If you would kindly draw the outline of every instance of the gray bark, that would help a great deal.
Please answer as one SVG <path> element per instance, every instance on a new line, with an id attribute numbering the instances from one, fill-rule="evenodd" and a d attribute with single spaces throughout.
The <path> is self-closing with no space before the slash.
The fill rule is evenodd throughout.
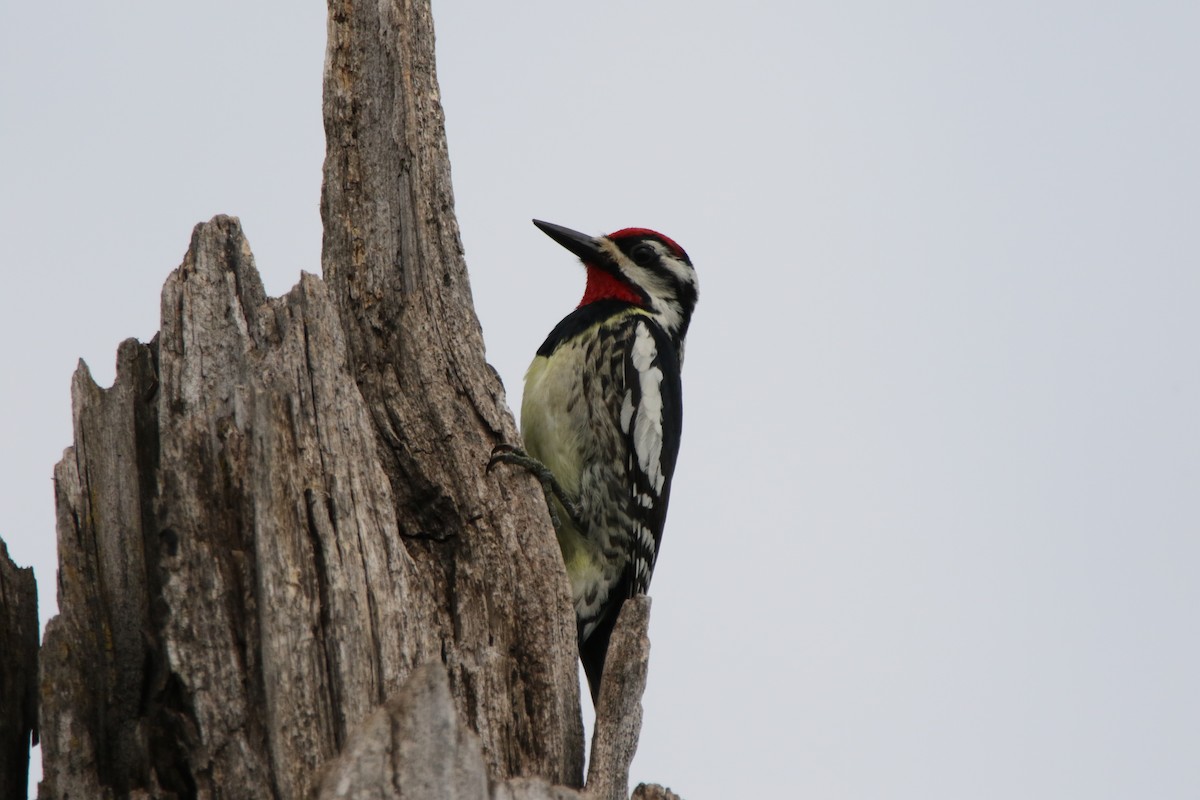
<path id="1" fill-rule="evenodd" d="M 324 800 L 382 800 L 395 796 L 397 787 L 400 795 L 431 800 L 478 800 L 487 796 L 488 780 L 479 739 L 461 725 L 450 691 L 445 670 L 440 665 L 429 664 L 415 670 L 402 690 L 371 716 L 325 775 L 319 796 Z"/>
<path id="2" fill-rule="evenodd" d="M 19 568 L 10 560 L 5 543 L 0 539 L 0 798 L 25 797 L 29 763 L 29 747 L 38 741 L 37 714 L 37 681 L 38 625 L 36 584 L 32 568 Z"/>
<path id="3" fill-rule="evenodd" d="M 624 800 L 628 795 L 628 770 L 636 748 L 641 718 L 640 700 L 648 665 L 649 598 L 638 597 L 624 604 L 610 644 L 610 665 L 603 676 L 587 784 L 582 791 L 552 784 L 544 779 L 523 777 L 504 779 L 486 771 L 479 739 L 460 724 L 450 695 L 445 670 L 439 665 L 428 665 L 416 670 L 403 689 L 356 731 L 344 751 L 324 774 L 318 800 L 376 800 L 396 796 L 438 800 Z M 657 786 L 638 786 L 644 797 L 675 798 Z"/>
<path id="4" fill-rule="evenodd" d="M 435 75 L 432 20 L 427 2 L 342 3 L 333 0 L 325 82 L 326 158 L 322 208 L 325 230 L 322 265 L 341 311 L 355 377 L 380 437 L 383 468 L 394 491 L 397 524 L 424 581 L 421 629 L 446 632 L 438 641 L 461 712 L 483 741 L 486 762 L 498 775 L 531 774 L 578 786 L 582 765 L 575 635 L 564 568 L 533 479 L 520 475 L 511 487 L 480 472 L 494 444 L 516 440 L 517 432 L 498 377 L 486 364 L 455 219 L 442 112 Z M 523 669 L 513 671 L 514 655 Z"/>
<path id="5" fill-rule="evenodd" d="M 648 632 L 650 604 L 649 597 L 639 596 L 624 603 L 610 641 L 596 708 L 597 723 L 593 739 L 588 771 L 587 788 L 589 800 L 624 800 L 628 794 L 629 767 L 636 751 L 642 720 L 641 698 L 646 684 L 649 655 Z"/>
<path id="6" fill-rule="evenodd" d="M 56 468 L 60 614 L 47 625 L 41 661 L 44 798 L 280 798 L 410 796 L 468 797 L 483 787 L 501 797 L 570 797 L 582 782 L 582 749 L 574 617 L 561 558 L 536 481 L 515 471 L 489 476 L 483 469 L 493 445 L 518 439 L 499 379 L 486 363 L 455 222 L 427 1 L 331 2 L 324 104 L 327 146 L 323 197 L 323 280 L 307 274 L 284 298 L 267 298 L 238 220 L 223 216 L 196 227 L 187 254 L 163 287 L 160 334 L 150 343 L 122 342 L 113 387 L 100 389 L 82 363 L 72 382 L 74 442 Z M 613 669 L 614 696 L 602 699 L 596 739 L 615 742 L 606 797 L 623 796 L 640 720 L 647 607 L 638 602 L 628 669 Z"/>

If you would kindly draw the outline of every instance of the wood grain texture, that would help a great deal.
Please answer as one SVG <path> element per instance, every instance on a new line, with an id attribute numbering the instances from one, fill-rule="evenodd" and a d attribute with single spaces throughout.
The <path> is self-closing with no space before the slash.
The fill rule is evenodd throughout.
<path id="1" fill-rule="evenodd" d="M 650 647 L 648 633 L 651 599 L 643 594 L 624 601 L 613 630 L 596 706 L 596 724 L 594 732 L 586 787 L 588 800 L 624 800 L 628 795 L 629 769 L 637 748 L 642 720 L 641 699 L 646 685 Z"/>
<path id="2" fill-rule="evenodd" d="M 488 779 L 479 739 L 462 726 L 450 692 L 445 670 L 440 664 L 428 664 L 414 671 L 403 688 L 368 719 L 340 756 L 324 774 L 319 797 L 323 800 L 385 800 L 396 796 L 440 800 L 482 800 L 488 796 Z"/>
<path id="3" fill-rule="evenodd" d="M 640 700 L 645 681 L 649 650 L 647 634 L 649 600 L 640 596 L 627 603 L 618 620 L 613 637 L 614 653 L 621 657 L 618 670 L 605 671 L 587 785 L 583 790 L 554 785 L 541 777 L 499 778 L 486 770 L 479 738 L 466 729 L 451 697 L 445 667 L 434 662 L 415 669 L 403 688 L 356 730 L 340 756 L 332 762 L 322 778 L 317 800 L 381 800 L 397 796 L 436 800 L 625 800 L 629 769 L 636 747 L 641 718 Z M 646 798 L 678 798 L 660 787 L 641 785 L 637 791 Z"/>
<path id="4" fill-rule="evenodd" d="M 287 297 L 267 301 L 236 219 L 218 218 L 196 229 L 188 255 L 163 288 L 162 331 L 152 344 L 122 343 L 114 387 L 101 390 L 81 365 L 72 384 L 76 442 L 56 469 L 60 563 L 60 615 L 48 625 L 43 658 L 45 769 L 44 797 L 124 795 L 143 789 L 153 796 L 218 796 L 226 784 L 257 797 L 304 797 L 313 769 L 335 750 L 347 716 L 361 715 L 382 699 L 381 666 L 404 667 L 373 655 L 387 638 L 369 606 L 376 586 L 403 603 L 407 563 L 395 538 L 387 483 L 371 454 L 376 439 L 348 372 L 337 314 L 321 281 L 308 275 Z M 337 538 L 334 526 L 346 516 L 348 537 Z M 398 617 L 395 635 L 405 635 L 404 616 Z"/>
<path id="5" fill-rule="evenodd" d="M 456 699 L 485 744 L 492 774 L 541 774 L 561 784 L 580 772 L 568 740 L 579 733 L 575 671 L 572 636 L 537 638 L 547 630 L 570 629 L 569 606 L 555 607 L 562 566 L 533 571 L 537 547 L 553 555 L 554 539 L 543 518 L 518 531 L 501 487 L 460 453 L 463 480 L 492 512 L 466 525 L 456 516 L 426 533 L 431 538 L 404 540 L 374 418 L 355 381 L 335 300 L 321 279 L 306 275 L 285 298 L 266 299 L 247 243 L 235 218 L 221 217 L 196 228 L 188 254 L 163 288 L 162 331 L 152 344 L 122 343 L 114 387 L 98 388 L 82 364 L 72 384 L 76 441 L 56 470 L 62 613 L 48 627 L 44 660 L 46 797 L 125 795 L 142 789 L 154 796 L 217 797 L 229 785 L 248 797 L 305 797 L 318 767 L 343 747 L 347 730 L 399 688 L 415 664 L 444 661 L 456 678 Z M 435 474 L 455 460 L 453 440 L 425 457 Z M 555 664 L 561 673 L 552 683 L 570 685 L 560 693 L 545 686 Z M 532 490 L 530 516 L 543 500 Z M 531 619 L 562 610 L 563 619 Z M 424 403 L 435 388 L 414 392 Z"/>
<path id="6" fill-rule="evenodd" d="M 583 775 L 574 625 L 565 573 L 537 486 L 527 475 L 484 476 L 480 470 L 495 443 L 518 440 L 498 377 L 486 364 L 455 219 L 443 120 L 434 66 L 432 21 L 427 2 L 337 2 L 332 4 L 324 97 L 327 150 L 322 207 L 325 230 L 322 269 L 341 307 L 355 377 L 380 434 L 384 466 L 393 489 L 398 524 L 431 587 L 430 621 L 439 628 L 454 695 L 471 727 L 480 734 L 488 766 L 498 775 L 530 774 L 577 787 Z"/>
<path id="7" fill-rule="evenodd" d="M 484 468 L 493 445 L 519 438 L 499 380 L 486 362 L 453 212 L 449 166 L 433 61 L 433 32 L 426 0 L 333 1 L 324 104 L 328 148 L 322 202 L 324 279 L 306 274 L 285 297 L 267 298 L 239 221 L 223 215 L 196 227 L 186 256 L 163 286 L 160 333 L 151 343 L 122 342 L 113 387 L 100 388 L 82 363 L 72 381 L 74 442 L 55 469 L 60 614 L 47 625 L 40 668 L 44 777 L 40 798 L 249 798 L 368 797 L 421 796 L 434 784 L 461 798 L 483 789 L 499 798 L 580 797 L 583 756 L 575 625 L 566 576 L 539 486 L 519 471 L 488 475 Z M 637 736 L 646 663 L 648 604 L 632 603 L 627 669 L 613 671 L 611 698 L 603 694 L 593 757 L 615 770 L 601 797 L 623 796 Z"/>

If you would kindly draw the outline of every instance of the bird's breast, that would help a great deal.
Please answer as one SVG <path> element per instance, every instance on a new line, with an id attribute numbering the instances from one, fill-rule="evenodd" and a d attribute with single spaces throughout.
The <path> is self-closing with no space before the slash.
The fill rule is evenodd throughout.
<path id="1" fill-rule="evenodd" d="M 584 348 L 567 342 L 550 356 L 536 356 L 527 371 L 521 413 L 521 430 L 527 452 L 550 469 L 564 489 L 573 495 L 578 495 L 581 471 L 581 455 L 587 445 L 583 440 L 587 433 L 587 413 L 580 374 L 584 366 Z"/>

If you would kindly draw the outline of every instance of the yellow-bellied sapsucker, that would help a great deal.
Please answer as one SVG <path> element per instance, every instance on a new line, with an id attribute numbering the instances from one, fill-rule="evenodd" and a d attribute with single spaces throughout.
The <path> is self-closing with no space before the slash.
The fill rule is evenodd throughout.
<path id="1" fill-rule="evenodd" d="M 686 252 L 668 237 L 647 229 L 630 228 L 597 238 L 535 219 L 534 225 L 582 260 L 588 277 L 582 303 L 550 332 L 527 372 L 520 419 L 526 452 L 502 446 L 491 459 L 522 465 L 537 474 L 544 485 L 570 581 L 577 618 L 580 656 L 595 701 L 611 633 L 623 600 L 648 589 L 659 549 L 680 440 L 682 411 L 680 371 L 686 334 L 698 294 L 697 278 Z"/>

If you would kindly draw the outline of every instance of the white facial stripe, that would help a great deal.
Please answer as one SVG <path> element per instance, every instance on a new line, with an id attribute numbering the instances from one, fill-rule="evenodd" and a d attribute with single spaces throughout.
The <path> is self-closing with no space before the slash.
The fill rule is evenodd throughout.
<path id="1" fill-rule="evenodd" d="M 604 237 L 597 240 L 602 251 L 609 256 L 612 261 L 621 264 L 628 260 L 625 255 L 621 251 L 613 240 Z"/>
<path id="2" fill-rule="evenodd" d="M 647 239 L 643 242 L 654 248 L 660 257 L 658 266 L 654 269 L 641 266 L 625 255 L 612 239 L 602 238 L 597 241 L 601 249 L 618 267 L 626 281 L 642 290 L 648 296 L 650 309 L 658 318 L 664 329 L 673 333 L 679 331 L 684 323 L 684 310 L 679 300 L 680 286 L 691 286 L 695 289 L 697 283 L 694 270 L 671 252 L 670 248 L 657 240 Z"/>
<path id="3" fill-rule="evenodd" d="M 668 253 L 662 261 L 681 284 L 686 284 L 690 283 L 695 284 L 696 280 L 694 270 L 685 263 L 674 257 Z"/>

